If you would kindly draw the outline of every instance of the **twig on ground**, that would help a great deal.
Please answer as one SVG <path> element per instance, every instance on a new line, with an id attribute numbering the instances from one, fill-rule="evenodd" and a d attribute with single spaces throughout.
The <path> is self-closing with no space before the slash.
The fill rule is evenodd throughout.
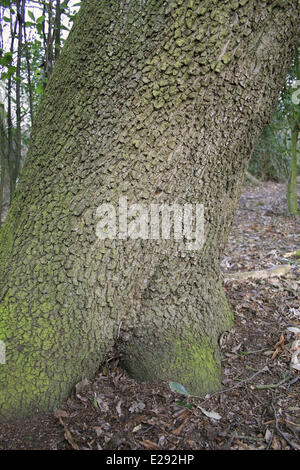
<path id="1" fill-rule="evenodd" d="M 214 396 L 218 395 L 219 394 L 228 392 L 232 390 L 240 387 L 245 383 L 250 381 L 255 377 L 261 373 L 266 372 L 269 370 L 267 366 L 264 366 L 263 369 L 262 369 L 258 371 L 250 377 L 245 379 L 244 379 L 234 386 L 227 389 L 223 389 L 214 393 L 209 395 L 209 397 L 204 400 L 200 403 L 200 406 Z M 195 397 L 193 398 L 197 398 L 199 397 Z"/>
<path id="2" fill-rule="evenodd" d="M 230 437 L 227 443 L 225 444 L 224 449 L 229 450 L 234 440 L 237 436 L 237 432 L 235 430 Z"/>
<path id="3" fill-rule="evenodd" d="M 250 279 L 265 279 L 273 277 L 281 276 L 285 275 L 292 270 L 291 265 L 282 265 L 271 268 L 257 271 L 239 272 L 228 274 L 224 279 L 225 282 L 236 281 L 242 281 Z"/>
<path id="4" fill-rule="evenodd" d="M 242 356 L 254 354 L 261 352 L 267 351 L 271 348 L 265 348 L 258 350 L 254 350 L 244 351 L 237 353 L 240 354 Z"/>
<path id="5" fill-rule="evenodd" d="M 300 446 L 290 440 L 287 436 L 279 427 L 278 423 L 278 419 L 275 408 L 273 403 L 272 402 L 272 407 L 274 412 L 275 424 L 275 428 L 279 435 L 280 434 L 293 449 L 300 450 Z"/>
<path id="6" fill-rule="evenodd" d="M 273 389 L 278 387 L 285 383 L 287 380 L 291 378 L 291 376 L 289 373 L 286 377 L 277 383 L 275 384 L 253 384 L 253 386 L 257 389 Z"/>

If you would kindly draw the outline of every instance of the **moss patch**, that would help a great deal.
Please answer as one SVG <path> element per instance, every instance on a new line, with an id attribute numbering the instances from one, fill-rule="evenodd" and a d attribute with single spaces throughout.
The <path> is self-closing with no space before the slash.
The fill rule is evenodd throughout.
<path id="1" fill-rule="evenodd" d="M 172 333 L 168 332 L 164 336 L 154 339 L 147 344 L 134 342 L 130 347 L 130 351 L 125 362 L 125 366 L 129 372 L 138 380 L 145 381 L 153 381 L 158 379 L 174 381 L 181 384 L 193 395 L 201 396 L 214 391 L 220 388 L 220 383 L 221 371 L 218 345 L 213 343 L 210 339 L 199 334 L 192 333 L 188 331 L 179 336 L 178 332 L 174 331 Z"/>

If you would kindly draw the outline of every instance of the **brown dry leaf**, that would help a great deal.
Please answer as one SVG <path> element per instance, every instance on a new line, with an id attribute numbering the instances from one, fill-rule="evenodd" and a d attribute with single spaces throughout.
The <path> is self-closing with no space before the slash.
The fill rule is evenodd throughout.
<path id="1" fill-rule="evenodd" d="M 185 420 L 178 428 L 172 431 L 172 434 L 177 435 L 179 435 L 182 431 L 185 425 Z"/>
<path id="2" fill-rule="evenodd" d="M 159 447 L 153 442 L 149 440 L 143 440 L 145 441 L 140 441 L 140 444 L 147 449 L 154 450 L 159 450 Z"/>
<path id="3" fill-rule="evenodd" d="M 280 350 L 278 349 L 280 348 L 277 348 L 272 355 L 272 358 L 270 359 L 274 360 L 277 355 L 278 355 Z"/>
<path id="4" fill-rule="evenodd" d="M 103 433 L 103 431 L 101 427 L 99 426 L 94 426 L 93 429 L 95 430 L 97 437 L 101 436 Z"/>
<path id="5" fill-rule="evenodd" d="M 174 414 L 174 418 L 176 418 L 176 419 L 180 417 L 180 419 L 187 418 L 185 417 L 190 416 L 190 410 L 188 409 L 183 410 L 185 409 L 181 410 L 178 411 L 178 412 Z"/>
<path id="6" fill-rule="evenodd" d="M 284 335 L 282 334 L 279 341 L 275 344 L 275 350 L 272 356 L 272 360 L 280 353 L 280 347 L 283 352 L 285 348 L 284 341 Z"/>
<path id="7" fill-rule="evenodd" d="M 235 439 L 234 442 L 239 446 L 238 449 L 247 449 L 248 451 L 249 447 L 249 446 L 243 442 L 238 439 Z"/>
<path id="8" fill-rule="evenodd" d="M 72 436 L 70 432 L 66 427 L 65 430 L 64 436 L 66 440 L 67 440 L 74 450 L 80 450 L 79 446 L 77 445 Z"/>
<path id="9" fill-rule="evenodd" d="M 282 334 L 280 338 L 280 341 L 278 342 L 284 352 L 285 347 L 284 342 L 284 335 Z"/>
<path id="10" fill-rule="evenodd" d="M 279 437 L 275 436 L 274 435 L 271 447 L 274 450 L 280 450 L 282 449 L 281 440 L 280 441 Z"/>
<path id="11" fill-rule="evenodd" d="M 54 416 L 55 417 L 59 419 L 60 418 L 67 418 L 69 417 L 69 413 L 63 410 L 58 409 L 56 410 L 55 410 L 53 414 Z"/>
<path id="12" fill-rule="evenodd" d="M 130 428 L 131 426 L 134 427 L 139 424 L 143 422 L 145 418 L 144 416 L 140 415 L 137 416 L 132 419 L 133 420 L 128 421 L 126 427 Z"/>
<path id="13" fill-rule="evenodd" d="M 80 450 L 78 446 L 75 441 L 74 441 L 72 436 L 70 432 L 67 428 L 61 416 L 58 417 L 60 423 L 63 427 L 65 432 L 64 431 L 64 436 L 67 441 L 71 446 L 72 448 L 76 450 Z M 58 410 L 61 411 L 63 410 Z"/>

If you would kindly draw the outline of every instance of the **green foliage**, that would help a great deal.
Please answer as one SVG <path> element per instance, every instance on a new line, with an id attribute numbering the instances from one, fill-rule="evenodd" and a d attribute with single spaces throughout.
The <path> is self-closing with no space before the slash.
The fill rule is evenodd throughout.
<path id="1" fill-rule="evenodd" d="M 299 129 L 300 117 L 299 95 L 300 91 L 299 72 L 299 67 L 297 58 L 299 55 L 299 50 L 297 50 L 293 59 L 290 70 L 280 94 L 280 98 L 275 112 L 269 125 L 263 132 L 250 160 L 249 171 L 257 178 L 263 180 L 274 180 L 280 182 L 288 182 L 291 172 L 293 131 L 295 127 Z M 299 156 L 299 141 L 296 145 L 298 149 L 298 170 L 300 165 Z"/>
<path id="2" fill-rule="evenodd" d="M 0 85 L 4 93 L 1 114 L 5 145 L 2 149 L 3 158 L 7 158 L 9 162 L 11 185 L 14 189 L 26 156 L 29 138 L 33 121 L 38 107 L 43 95 L 57 58 L 69 32 L 81 1 L 75 4 L 70 0 L 57 0 L 50 2 L 43 0 L 0 0 Z M 14 190 L 10 190 L 11 196 Z"/>
<path id="3" fill-rule="evenodd" d="M 169 382 L 169 385 L 172 391 L 185 395 L 191 395 L 187 391 L 184 386 L 178 383 L 174 382 Z"/>
<path id="4" fill-rule="evenodd" d="M 287 129 L 285 121 L 278 119 L 278 115 L 276 111 L 269 126 L 264 130 L 250 160 L 249 166 L 249 170 L 255 177 L 264 181 L 271 180 L 279 182 L 280 181 L 287 181 L 289 170 L 289 154 L 287 142 Z"/>

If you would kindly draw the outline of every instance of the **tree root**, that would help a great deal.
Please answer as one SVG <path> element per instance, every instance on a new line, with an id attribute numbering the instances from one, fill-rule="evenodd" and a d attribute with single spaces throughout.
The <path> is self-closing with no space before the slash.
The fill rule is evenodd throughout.
<path id="1" fill-rule="evenodd" d="M 240 272 L 229 274 L 228 273 L 224 279 L 225 282 L 236 281 L 243 281 L 249 279 L 267 279 L 267 278 L 283 276 L 290 272 L 292 268 L 291 265 L 282 265 L 277 267 L 262 270 L 245 272 Z"/>

